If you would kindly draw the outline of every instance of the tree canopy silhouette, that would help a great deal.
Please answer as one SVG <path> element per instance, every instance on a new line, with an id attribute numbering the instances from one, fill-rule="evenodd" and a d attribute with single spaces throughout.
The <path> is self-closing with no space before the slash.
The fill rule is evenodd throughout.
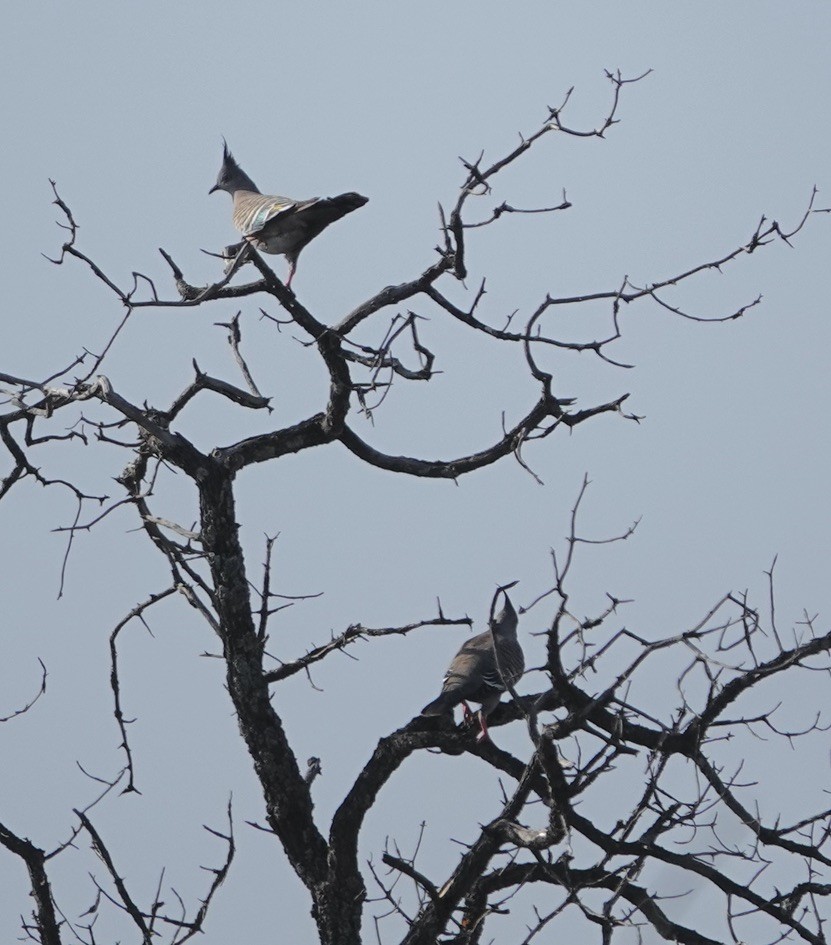
<path id="1" fill-rule="evenodd" d="M 109 628 L 110 688 L 124 766 L 74 818 L 67 842 L 49 851 L 17 832 L 0 813 L 0 844 L 28 870 L 34 906 L 20 903 L 24 935 L 44 945 L 78 941 L 95 945 L 97 914 L 113 908 L 141 942 L 183 943 L 207 929 L 235 854 L 233 805 L 222 828 L 209 828 L 225 849 L 199 901 L 187 902 L 160 888 L 144 899 L 123 876 L 109 837 L 96 823 L 95 804 L 117 805 L 116 791 L 138 791 L 129 700 L 122 689 L 122 633 L 163 601 L 181 597 L 215 636 L 228 694 L 263 797 L 264 825 L 305 888 L 321 945 L 355 945 L 368 941 L 468 945 L 490 941 L 491 921 L 530 899 L 537 916 L 522 942 L 544 941 L 566 914 L 581 916 L 605 943 L 647 927 L 664 940 L 704 945 L 731 940 L 825 942 L 831 810 L 811 810 L 792 823 L 761 815 L 764 784 L 745 784 L 742 774 L 743 738 L 818 738 L 824 730 L 817 706 L 803 707 L 807 721 L 799 732 L 779 728 L 770 704 L 780 698 L 779 676 L 830 670 L 831 637 L 809 620 L 789 634 L 778 628 L 772 594 L 766 610 L 739 594 L 727 594 L 689 627 L 652 640 L 619 623 L 624 601 L 609 595 L 604 610 L 585 617 L 571 612 L 569 579 L 578 553 L 599 542 L 581 533 L 579 515 L 588 481 L 576 497 L 563 550 L 554 556 L 552 583 L 517 609 L 545 624 L 545 661 L 534 693 L 521 695 L 499 668 L 510 697 L 488 716 L 494 733 L 509 724 L 525 732 L 522 752 L 510 752 L 446 715 L 416 715 L 396 731 L 377 733 L 377 745 L 326 825 L 314 815 L 320 758 L 303 763 L 280 709 L 280 684 L 364 640 L 415 633 L 430 625 L 470 626 L 466 615 L 409 616 L 401 625 L 377 627 L 353 623 L 302 653 L 273 655 L 270 621 L 287 603 L 273 588 L 271 535 L 259 571 L 242 549 L 235 484 L 246 468 L 340 443 L 356 462 L 402 476 L 457 480 L 500 461 L 514 460 L 534 477 L 532 450 L 550 449 L 557 435 L 609 414 L 631 422 L 626 391 L 588 403 L 566 396 L 546 356 L 592 356 L 612 369 L 626 367 L 614 352 L 630 309 L 653 304 L 668 315 L 701 322 L 740 319 L 759 299 L 706 320 L 670 300 L 666 292 L 800 233 L 815 212 L 814 199 L 790 229 L 762 216 L 741 246 L 640 286 L 629 280 L 574 296 L 545 295 L 531 312 L 498 319 L 487 308 L 485 281 L 468 287 L 472 233 L 524 215 L 564 215 L 572 206 L 564 191 L 556 204 L 522 208 L 494 195 L 500 173 L 561 136 L 602 139 L 616 126 L 620 96 L 635 79 L 608 72 L 612 104 L 594 129 L 568 124 L 569 91 L 561 105 L 549 108 L 540 127 L 497 160 L 465 159 L 462 185 L 452 202 L 440 208 L 440 241 L 431 264 L 404 283 L 383 287 L 353 309 L 330 319 L 310 309 L 248 242 L 241 245 L 223 277 L 206 286 L 192 285 L 170 252 L 162 250 L 178 294 L 169 298 L 142 272 L 124 286 L 81 248 L 74 212 L 52 183 L 67 236 L 54 263 L 82 263 L 124 307 L 124 315 L 101 353 L 84 352 L 45 379 L 0 373 L 7 395 L 0 426 L 7 459 L 0 497 L 11 502 L 24 479 L 69 494 L 77 513 L 65 532 L 67 561 L 76 537 L 126 508 L 165 564 L 168 579 Z M 128 397 L 105 371 L 110 350 L 142 309 L 182 311 L 218 303 L 251 303 L 278 329 L 288 324 L 321 361 L 329 389 L 315 413 L 274 426 L 271 387 L 247 363 L 241 312 L 225 323 L 236 374 L 215 378 L 197 366 L 171 402 L 159 407 Z M 472 451 L 443 459 L 386 452 L 373 443 L 372 422 L 394 385 L 431 382 L 440 359 L 423 330 L 424 311 L 521 353 L 538 392 L 520 416 L 506 419 L 501 434 Z M 394 844 L 365 864 L 359 846 L 365 819 L 397 770 L 406 780 L 408 757 L 424 751 L 470 756 L 484 771 L 503 778 L 504 797 L 462 850 L 448 873 L 437 875 Z M 261 422 L 258 431 L 200 448 L 188 425 L 188 406 L 206 397 L 218 397 Z M 87 843 L 101 857 L 106 875 L 91 880 L 90 903 L 72 915 L 52 883 L 51 866 L 70 847 Z M 76 444 L 97 450 L 119 486 L 115 498 L 91 493 L 78 475 L 61 471 L 62 451 Z M 719 937 L 675 916 L 667 900 L 678 878 L 717 901 Z M 607 327 L 595 337 L 564 337 L 553 315 L 605 304 Z M 186 525 L 167 516 L 165 469 L 175 469 L 197 501 L 199 521 Z M 677 680 L 672 704 L 649 698 L 651 672 Z M 46 668 L 40 693 L 3 719 L 12 726 L 45 692 Z M 369 323 L 382 325 L 374 345 L 361 332 Z M 634 526 L 602 542 L 626 540 Z"/>

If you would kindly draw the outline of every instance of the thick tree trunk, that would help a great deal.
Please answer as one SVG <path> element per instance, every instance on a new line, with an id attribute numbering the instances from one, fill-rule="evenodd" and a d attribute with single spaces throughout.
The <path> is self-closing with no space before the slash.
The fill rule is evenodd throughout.
<path id="1" fill-rule="evenodd" d="M 262 664 L 262 643 L 258 638 L 252 613 L 250 593 L 235 515 L 232 473 L 215 462 L 199 480 L 202 540 L 212 574 L 214 599 L 227 669 L 227 686 L 238 717 L 240 730 L 251 755 L 265 797 L 267 822 L 280 840 L 292 866 L 312 895 L 312 912 L 318 927 L 321 945 L 359 945 L 364 887 L 359 872 L 344 876 L 330 856 L 326 842 L 314 823 L 311 795 L 287 740 L 282 722 L 272 706 Z"/>

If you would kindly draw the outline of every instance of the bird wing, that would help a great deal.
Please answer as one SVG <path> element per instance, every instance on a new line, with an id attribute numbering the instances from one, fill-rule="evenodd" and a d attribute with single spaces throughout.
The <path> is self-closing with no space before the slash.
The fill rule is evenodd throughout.
<path id="1" fill-rule="evenodd" d="M 484 685 L 489 686 L 488 680 L 498 677 L 493 651 L 491 634 L 487 631 L 471 638 L 461 647 L 445 673 L 442 692 L 458 697 L 458 701 L 471 697 Z"/>
<path id="2" fill-rule="evenodd" d="M 495 659 L 491 632 L 487 631 L 469 639 L 459 650 L 445 673 L 441 694 L 421 711 L 425 715 L 436 715 L 452 711 L 453 707 L 467 700 L 482 703 L 485 715 L 493 709 L 505 687 L 503 678 L 513 685 L 520 680 L 524 670 L 524 658 L 521 648 L 516 640 L 501 640 L 499 646 L 499 667 Z"/>
<path id="3" fill-rule="evenodd" d="M 483 680 L 483 675 L 490 675 L 496 671 L 493 659 L 492 643 L 490 633 L 486 632 L 470 638 L 459 650 L 445 673 L 442 690 L 439 696 L 422 709 L 422 715 L 439 715 L 451 712 L 455 706 L 466 700 L 481 701 L 480 697 L 487 698 L 490 690 Z"/>
<path id="4" fill-rule="evenodd" d="M 311 198 L 307 200 L 295 201 L 285 197 L 265 195 L 246 191 L 235 191 L 233 221 L 236 228 L 260 250 L 273 254 L 284 254 L 295 261 L 297 256 L 304 246 L 322 232 L 328 225 L 367 203 L 367 198 L 357 193 L 347 193 L 329 198 Z"/>
<path id="5" fill-rule="evenodd" d="M 362 206 L 367 202 L 367 198 L 355 193 L 348 193 L 329 198 L 314 198 L 304 201 L 295 202 L 292 206 L 276 213 L 266 221 L 256 235 L 259 240 L 268 244 L 270 252 L 283 251 L 288 255 L 292 254 L 296 255 L 328 226 L 348 213 Z M 280 250 L 275 249 L 276 245 L 280 245 Z"/>
<path id="6" fill-rule="evenodd" d="M 238 231 L 247 237 L 263 234 L 263 230 L 276 231 L 293 216 L 301 210 L 310 206 L 317 202 L 318 198 L 302 201 L 295 201 L 285 197 L 244 192 L 236 192 L 233 222 Z"/>
<path id="7" fill-rule="evenodd" d="M 441 694 L 423 710 L 421 714 L 432 715 L 451 711 L 453 707 L 464 701 L 481 702 L 485 714 L 489 713 L 498 701 L 504 689 L 494 657 L 493 642 L 490 632 L 485 632 L 470 639 L 461 648 L 452 661 L 445 674 Z"/>

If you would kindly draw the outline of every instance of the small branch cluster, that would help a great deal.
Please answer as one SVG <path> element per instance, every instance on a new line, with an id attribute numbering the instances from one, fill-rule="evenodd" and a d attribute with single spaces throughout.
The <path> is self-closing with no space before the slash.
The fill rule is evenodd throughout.
<path id="1" fill-rule="evenodd" d="M 609 605 L 594 617 L 579 617 L 571 610 L 568 583 L 578 547 L 628 539 L 634 526 L 613 539 L 588 540 L 577 531 L 577 513 L 589 482 L 585 482 L 573 509 L 565 556 L 553 556 L 554 585 L 525 611 L 554 599 L 554 613 L 546 634 L 548 687 L 533 695 L 518 697 L 490 716 L 490 727 L 524 718 L 533 752 L 527 762 L 492 746 L 480 746 L 468 735 L 443 728 L 445 752 L 466 751 L 516 780 L 517 788 L 462 856 L 449 878 L 439 881 L 421 872 L 413 859 L 385 857 L 384 863 L 418 883 L 417 912 L 376 875 L 389 916 L 396 915 L 408 930 L 402 941 L 426 945 L 445 929 L 448 943 L 479 943 L 489 915 L 506 912 L 510 899 L 538 901 L 533 891 L 541 884 L 559 892 L 560 902 L 537 915 L 525 941 L 532 942 L 566 910 L 577 910 L 610 941 L 616 930 L 647 923 L 666 940 L 700 945 L 749 939 L 761 918 L 770 921 L 771 941 L 782 928 L 785 938 L 825 943 L 824 921 L 831 895 L 831 808 L 825 806 L 791 824 L 767 823 L 759 813 L 765 798 L 763 781 L 754 800 L 747 797 L 754 785 L 741 776 L 745 761 L 723 762 L 721 744 L 746 732 L 787 741 L 824 737 L 830 723 L 817 714 L 796 732 L 775 725 L 776 710 L 743 712 L 741 706 L 771 689 L 771 682 L 784 672 L 831 673 L 831 633 L 818 633 L 808 619 L 787 644 L 776 625 L 771 568 L 769 613 L 766 619 L 741 595 L 727 594 L 692 628 L 652 642 L 625 628 L 604 632 L 626 601 L 608 595 Z M 661 900 L 672 897 L 649 891 L 638 879 L 648 866 L 662 874 L 686 875 L 688 889 L 708 888 L 724 897 L 722 928 L 733 938 L 713 938 L 674 919 Z M 661 659 L 662 673 L 673 655 L 678 697 L 673 710 L 655 710 L 632 697 L 639 678 L 655 679 L 643 670 L 646 664 Z M 434 725 L 432 719 L 396 732 L 363 770 L 390 768 L 390 753 L 409 754 L 416 729 Z M 640 792 L 613 788 L 617 773 L 635 765 L 642 771 Z M 519 820 L 524 809 L 535 820 L 532 803 L 542 804 L 543 824 L 528 827 Z M 776 877 L 791 876 L 788 889 L 766 878 L 775 865 Z M 595 692 L 587 688 L 586 681 L 607 676 L 608 682 Z M 684 761 L 682 779 L 676 760 Z M 727 841 L 739 831 L 744 839 Z"/>

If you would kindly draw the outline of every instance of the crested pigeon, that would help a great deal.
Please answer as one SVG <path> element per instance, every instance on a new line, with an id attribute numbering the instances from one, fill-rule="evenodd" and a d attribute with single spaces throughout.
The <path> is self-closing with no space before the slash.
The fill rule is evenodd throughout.
<path id="1" fill-rule="evenodd" d="M 329 198 L 313 198 L 306 200 L 294 200 L 280 196 L 262 194 L 251 179 L 240 167 L 224 142 L 223 162 L 216 183 L 208 193 L 223 189 L 233 197 L 233 225 L 258 251 L 285 256 L 291 268 L 285 285 L 290 286 L 296 268 L 298 256 L 304 247 L 330 224 L 367 203 L 368 197 L 352 192 Z M 226 273 L 237 253 L 244 246 L 244 241 L 225 247 Z"/>
<path id="2" fill-rule="evenodd" d="M 492 619 L 488 630 L 469 639 L 459 650 L 446 671 L 441 694 L 422 709 L 421 715 L 434 716 L 451 713 L 456 705 L 463 704 L 466 718 L 471 714 L 466 700 L 481 703 L 479 715 L 480 731 L 479 740 L 488 739 L 486 719 L 500 701 L 501 694 L 506 688 L 506 680 L 512 687 L 524 673 L 524 655 L 517 638 L 518 616 L 508 596 L 504 591 L 504 607 Z"/>

